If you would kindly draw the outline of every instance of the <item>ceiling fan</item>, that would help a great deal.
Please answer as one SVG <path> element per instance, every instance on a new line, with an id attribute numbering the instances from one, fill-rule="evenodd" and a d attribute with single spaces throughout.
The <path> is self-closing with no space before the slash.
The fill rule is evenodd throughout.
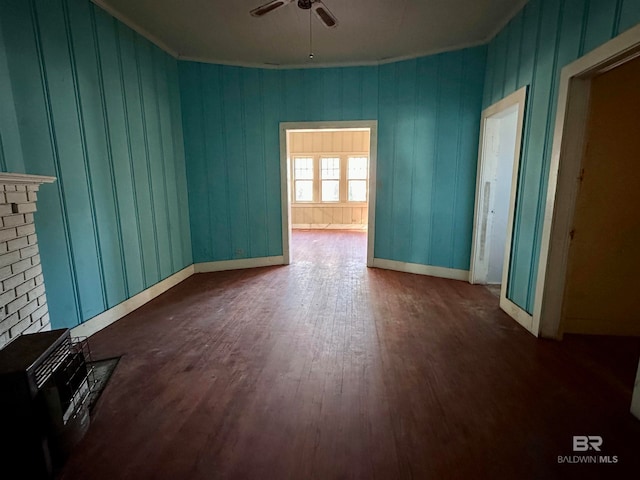
<path id="1" fill-rule="evenodd" d="M 337 26 L 338 22 L 336 18 L 320 0 L 297 0 L 297 5 L 300 9 L 307 10 L 312 9 L 319 20 L 328 28 L 333 28 Z M 261 17 L 275 10 L 292 3 L 295 0 L 273 0 L 265 4 L 250 11 L 250 14 L 255 17 Z"/>

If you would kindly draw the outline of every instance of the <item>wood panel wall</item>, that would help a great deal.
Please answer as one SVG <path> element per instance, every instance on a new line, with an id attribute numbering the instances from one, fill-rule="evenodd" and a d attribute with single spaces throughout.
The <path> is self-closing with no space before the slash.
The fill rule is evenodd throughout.
<path id="1" fill-rule="evenodd" d="M 179 61 L 194 261 L 200 262 L 282 255 L 282 241 L 279 138 L 279 122 L 306 122 L 346 120 L 378 120 L 375 255 L 379 258 L 465 270 L 469 268 L 475 188 L 475 181 L 486 48 L 482 46 L 378 66 L 336 68 L 276 70 L 236 67 Z"/>
<path id="2" fill-rule="evenodd" d="M 12 172 L 57 176 L 56 183 L 41 187 L 36 222 L 53 327 L 73 327 L 136 294 L 192 263 L 177 65 L 177 61 L 87 0 L 2 0 L 0 6 L 0 169 Z"/>
<path id="3" fill-rule="evenodd" d="M 368 155 L 369 151 L 370 137 L 369 131 L 345 130 L 341 131 L 294 132 L 290 133 L 290 153 L 294 155 L 303 155 L 307 154 L 311 155 L 328 154 L 332 153 L 350 155 L 364 154 Z"/>
<path id="4" fill-rule="evenodd" d="M 289 149 L 292 156 L 311 156 L 317 158 L 322 155 L 329 154 L 340 156 L 342 162 L 346 162 L 349 155 L 355 156 L 360 155 L 369 157 L 370 135 L 368 131 L 344 131 L 320 132 L 291 132 Z M 310 228 L 365 227 L 368 221 L 368 205 L 360 203 L 356 204 L 347 202 L 333 203 L 329 205 L 318 202 L 312 204 L 296 203 L 292 201 L 291 210 L 293 228 Z"/>
<path id="5" fill-rule="evenodd" d="M 508 298 L 531 314 L 534 303 L 552 145 L 560 74 L 563 67 L 624 31 L 640 22 L 640 0 L 531 0 L 526 5 L 489 44 L 483 102 L 485 108 L 525 85 L 530 85 L 526 113 L 516 208 L 511 261 L 507 293 Z"/>

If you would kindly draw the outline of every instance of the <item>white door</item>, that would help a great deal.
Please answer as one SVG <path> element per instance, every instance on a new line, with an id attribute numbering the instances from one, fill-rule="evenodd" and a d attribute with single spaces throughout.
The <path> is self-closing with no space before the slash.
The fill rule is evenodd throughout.
<path id="1" fill-rule="evenodd" d="M 514 167 L 516 160 L 516 142 L 518 130 L 518 105 L 512 105 L 486 118 L 482 122 L 482 140 L 479 161 L 477 204 L 477 230 L 474 234 L 475 255 L 472 259 L 472 283 L 487 284 L 501 284 L 507 243 L 509 211 Z"/>
<path id="2" fill-rule="evenodd" d="M 507 224 L 509 212 L 509 204 L 514 163 L 518 113 L 517 108 L 499 118 L 493 120 L 493 127 L 496 131 L 495 139 L 496 145 L 493 171 L 490 179 L 493 187 L 490 202 L 491 207 L 489 211 L 491 228 L 487 233 L 486 242 L 489 248 L 488 270 L 486 284 L 500 284 L 502 280 L 503 266 L 505 254 L 507 234 Z"/>
<path id="3" fill-rule="evenodd" d="M 510 259 L 519 164 L 527 87 L 523 87 L 490 107 L 483 111 L 482 116 L 477 178 L 476 199 L 470 270 L 470 282 L 482 284 L 500 284 L 500 307 L 523 326 L 531 331 L 532 316 L 507 298 L 508 271 Z"/>

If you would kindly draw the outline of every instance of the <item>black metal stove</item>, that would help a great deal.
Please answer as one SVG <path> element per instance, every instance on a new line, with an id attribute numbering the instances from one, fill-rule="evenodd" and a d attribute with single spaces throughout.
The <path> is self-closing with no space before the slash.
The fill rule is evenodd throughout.
<path id="1" fill-rule="evenodd" d="M 0 439 L 0 462 L 12 470 L 19 471 L 21 478 L 51 478 L 55 467 L 60 465 L 71 448 L 88 429 L 89 418 L 86 402 L 94 382 L 91 369 L 86 367 L 90 357 L 87 343 L 72 340 L 68 328 L 19 336 L 0 351 L 0 411 L 2 415 Z"/>

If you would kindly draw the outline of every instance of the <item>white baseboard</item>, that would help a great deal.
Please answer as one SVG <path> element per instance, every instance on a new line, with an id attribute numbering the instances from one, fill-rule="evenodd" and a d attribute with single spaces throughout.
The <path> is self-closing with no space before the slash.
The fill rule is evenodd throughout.
<path id="1" fill-rule="evenodd" d="M 285 265 L 284 256 L 273 256 L 271 257 L 264 257 L 232 260 L 211 262 L 198 263 L 194 264 L 195 269 L 195 273 L 200 273 L 213 272 L 251 268 L 280 265 Z"/>
<path id="2" fill-rule="evenodd" d="M 88 337 L 99 331 L 147 303 L 176 285 L 194 274 L 194 265 L 191 265 L 126 300 L 121 303 L 98 315 L 75 327 L 71 331 L 71 335 L 75 337 Z"/>
<path id="3" fill-rule="evenodd" d="M 367 224 L 292 224 L 292 229 L 308 229 L 331 230 L 358 230 L 367 231 Z"/>
<path id="4" fill-rule="evenodd" d="M 470 271 L 418 264 L 384 259 L 374 258 L 372 266 L 378 268 L 416 274 L 452 279 L 456 280 L 469 281 L 469 272 Z"/>
<path id="5" fill-rule="evenodd" d="M 99 331 L 132 312 L 196 273 L 211 272 L 279 265 L 285 264 L 283 256 L 268 257 L 199 263 L 191 265 L 125 301 L 73 328 L 70 334 L 75 337 L 88 337 Z"/>

